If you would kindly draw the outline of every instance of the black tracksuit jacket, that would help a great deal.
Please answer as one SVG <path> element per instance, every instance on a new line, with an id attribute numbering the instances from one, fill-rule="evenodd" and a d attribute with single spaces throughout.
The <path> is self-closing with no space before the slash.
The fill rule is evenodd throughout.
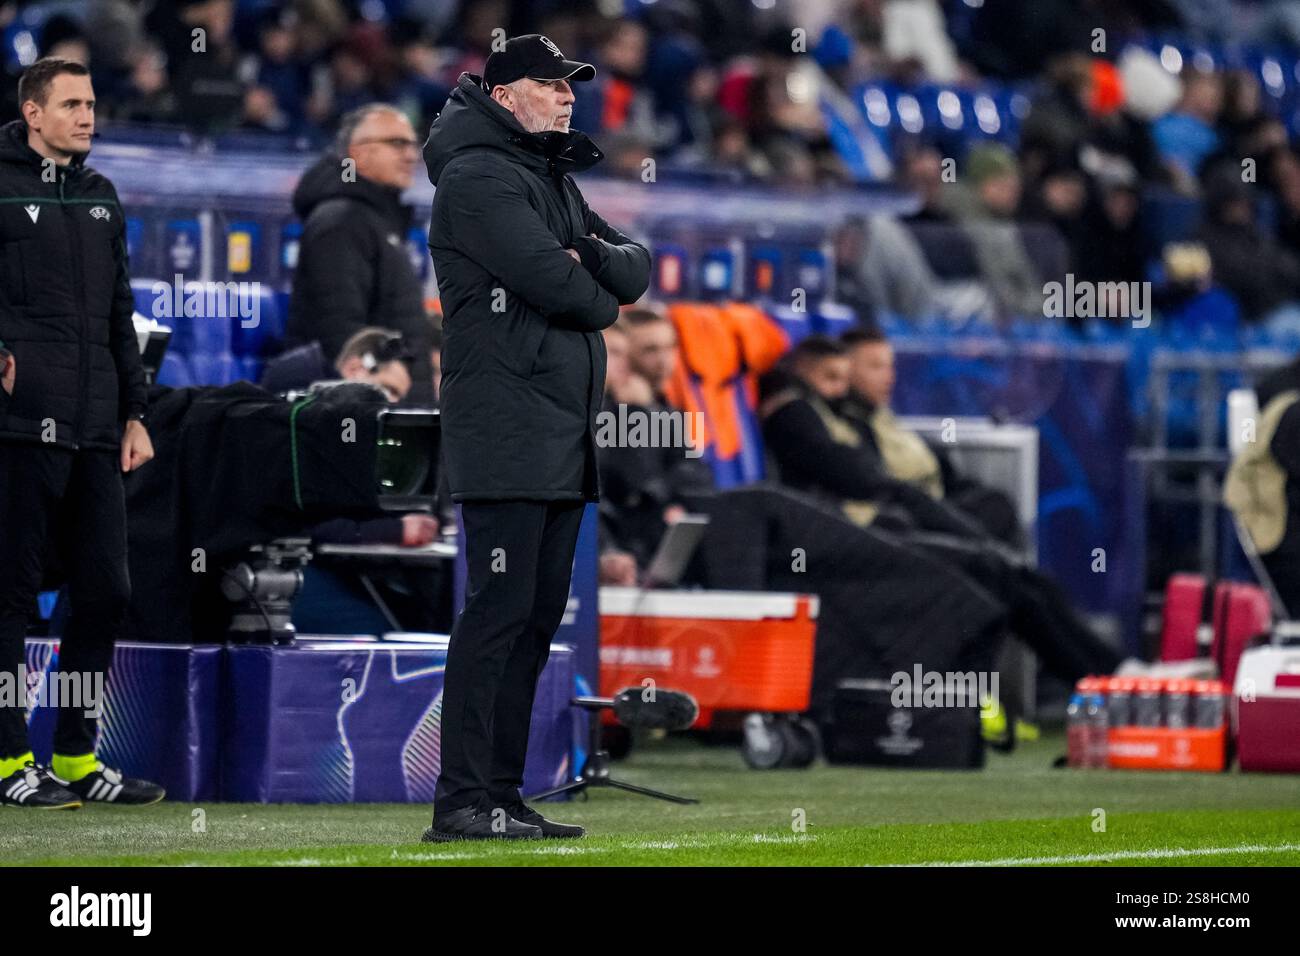
<path id="1" fill-rule="evenodd" d="M 50 439 L 60 448 L 118 449 L 125 419 L 147 408 L 145 378 L 131 315 L 134 309 L 127 262 L 124 214 L 112 182 L 77 159 L 65 166 L 47 165 L 27 143 L 27 127 L 20 119 L 0 127 L 0 342 L 17 358 L 14 391 L 6 400 L 0 390 L 0 441 L 44 442 Z"/>

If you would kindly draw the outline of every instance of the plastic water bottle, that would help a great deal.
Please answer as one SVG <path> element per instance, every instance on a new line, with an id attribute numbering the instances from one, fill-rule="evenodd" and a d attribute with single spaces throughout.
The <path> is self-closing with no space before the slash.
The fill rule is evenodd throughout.
<path id="1" fill-rule="evenodd" d="M 1109 727 L 1129 726 L 1132 722 L 1132 711 L 1133 695 L 1136 683 L 1132 678 L 1112 677 L 1105 681 L 1108 722 Z"/>
<path id="2" fill-rule="evenodd" d="M 1202 680 L 1195 683 L 1194 711 L 1196 728 L 1217 729 L 1223 726 L 1225 715 L 1225 684 L 1216 680 Z"/>
<path id="3" fill-rule="evenodd" d="M 1109 723 L 1106 699 L 1101 682 L 1097 680 L 1085 700 L 1085 710 L 1087 717 L 1087 767 L 1104 768 L 1108 766 L 1109 744 L 1108 736 Z"/>
<path id="4" fill-rule="evenodd" d="M 1081 680 L 1076 686 L 1075 691 L 1070 698 L 1067 707 L 1067 765 L 1071 767 L 1082 767 L 1087 765 L 1089 734 L 1089 728 L 1085 702 L 1086 697 L 1082 687 L 1084 681 Z"/>

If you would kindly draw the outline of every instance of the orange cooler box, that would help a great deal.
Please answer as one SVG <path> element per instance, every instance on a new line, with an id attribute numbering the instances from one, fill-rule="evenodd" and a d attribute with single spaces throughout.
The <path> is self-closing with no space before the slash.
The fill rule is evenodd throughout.
<path id="1" fill-rule="evenodd" d="M 1226 756 L 1226 725 L 1215 728 L 1180 728 L 1123 726 L 1108 730 L 1109 766 L 1113 768 L 1207 771 L 1215 772 L 1224 770 Z"/>
<path id="2" fill-rule="evenodd" d="M 627 687 L 641 687 L 648 678 L 660 687 L 688 692 L 695 697 L 703 713 L 697 725 L 707 725 L 711 710 L 804 712 L 810 705 L 816 619 L 819 607 L 818 596 L 789 593 L 726 591 L 671 591 L 605 586 L 598 592 L 601 620 L 600 673 L 601 693 L 609 697 Z"/>

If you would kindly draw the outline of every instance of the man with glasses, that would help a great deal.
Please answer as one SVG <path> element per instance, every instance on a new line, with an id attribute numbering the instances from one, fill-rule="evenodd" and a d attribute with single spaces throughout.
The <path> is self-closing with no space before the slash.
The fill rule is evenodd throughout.
<path id="1" fill-rule="evenodd" d="M 339 355 L 350 338 L 363 328 L 377 326 L 399 332 L 414 354 L 412 385 L 406 401 L 424 405 L 433 401 L 432 370 L 428 354 L 433 328 L 424 308 L 423 289 L 404 242 L 411 223 L 411 208 L 401 202 L 402 193 L 411 184 L 420 156 L 420 145 L 407 118 L 391 106 L 371 103 L 348 114 L 342 120 L 334 147 L 304 174 L 295 191 L 292 204 L 304 223 L 294 278 L 286 344 L 297 347 L 318 340 L 324 355 Z"/>

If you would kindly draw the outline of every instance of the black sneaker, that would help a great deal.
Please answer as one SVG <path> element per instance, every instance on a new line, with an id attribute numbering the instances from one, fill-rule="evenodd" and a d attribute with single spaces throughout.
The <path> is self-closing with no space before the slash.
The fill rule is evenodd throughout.
<path id="1" fill-rule="evenodd" d="M 96 769 L 86 776 L 76 781 L 67 783 L 67 788 L 86 801 L 112 803 L 127 805 L 149 805 L 162 801 L 166 791 L 156 783 L 124 776 L 121 771 L 107 767 L 101 762 L 97 762 Z"/>
<path id="2" fill-rule="evenodd" d="M 461 840 L 522 839 L 540 839 L 543 834 L 539 827 L 519 822 L 507 813 L 495 813 L 493 809 L 481 809 L 475 805 L 444 813 L 435 813 L 433 825 L 426 829 L 422 837 L 422 842 L 448 842 Z"/>
<path id="3" fill-rule="evenodd" d="M 28 761 L 25 767 L 0 781 L 0 805 L 50 810 L 82 808 L 82 802 L 78 795 L 65 787 L 65 782 L 56 777 L 44 766 Z"/>
<path id="4" fill-rule="evenodd" d="M 521 800 L 501 804 L 507 812 L 514 820 L 540 828 L 544 838 L 579 838 L 585 836 L 585 830 L 582 826 L 557 822 L 549 820 Z"/>

